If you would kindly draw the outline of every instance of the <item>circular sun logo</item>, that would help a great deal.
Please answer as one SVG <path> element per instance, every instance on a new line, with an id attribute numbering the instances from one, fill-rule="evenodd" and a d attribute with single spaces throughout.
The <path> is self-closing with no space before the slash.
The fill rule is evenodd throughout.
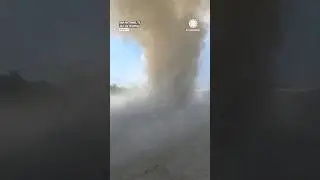
<path id="1" fill-rule="evenodd" d="M 198 21 L 195 19 L 190 19 L 188 25 L 189 23 L 189 27 L 194 29 L 195 28 L 198 26 Z"/>

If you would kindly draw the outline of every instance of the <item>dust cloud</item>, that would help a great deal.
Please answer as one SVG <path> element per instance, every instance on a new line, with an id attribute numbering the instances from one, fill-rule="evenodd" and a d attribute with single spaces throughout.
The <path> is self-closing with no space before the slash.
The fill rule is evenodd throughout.
<path id="1" fill-rule="evenodd" d="M 142 46 L 147 68 L 148 87 L 146 91 L 137 90 L 133 93 L 114 94 L 110 96 L 110 167 L 111 180 L 142 179 L 162 180 L 173 179 L 196 179 L 203 180 L 210 179 L 210 104 L 209 91 L 195 91 L 195 80 L 197 76 L 198 62 L 207 28 L 206 29 L 204 5 L 208 5 L 209 1 L 191 0 L 165 0 L 161 1 L 151 0 L 115 0 L 111 3 L 111 23 L 112 33 L 116 33 L 125 38 L 131 38 Z M 128 32 L 117 32 L 118 24 L 120 20 L 134 21 L 141 20 L 141 29 L 135 29 Z M 200 31 L 194 32 L 187 32 L 189 19 L 197 19 Z"/>
<path id="2" fill-rule="evenodd" d="M 110 2 L 111 8 L 111 26 L 114 31 L 120 20 L 134 21 L 141 20 L 141 28 L 120 34 L 125 37 L 129 37 L 134 39 L 143 47 L 145 56 L 147 60 L 147 68 L 148 80 L 150 87 L 151 95 L 158 100 L 160 99 L 166 102 L 184 103 L 188 98 L 194 86 L 194 82 L 197 75 L 198 58 L 199 58 L 205 33 L 205 23 L 201 21 L 203 14 L 202 14 L 204 6 L 210 1 L 194 0 L 164 0 L 160 1 L 154 0 L 115 0 Z M 200 31 L 194 32 L 187 32 L 189 19 L 197 19 Z"/>
<path id="3" fill-rule="evenodd" d="M 205 180 L 210 179 L 210 99 L 207 92 L 196 92 L 197 96 L 193 96 L 192 100 L 182 109 L 177 109 L 161 108 L 152 104 L 147 97 L 130 95 L 120 95 L 110 96 L 110 174 L 112 180 L 123 180 L 140 179 L 149 180 L 186 179 L 194 179 Z"/>

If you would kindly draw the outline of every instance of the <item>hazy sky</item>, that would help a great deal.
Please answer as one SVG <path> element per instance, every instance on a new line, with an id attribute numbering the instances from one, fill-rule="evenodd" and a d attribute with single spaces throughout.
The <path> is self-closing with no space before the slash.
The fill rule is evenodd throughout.
<path id="1" fill-rule="evenodd" d="M 108 43 L 106 30 L 108 22 L 106 9 L 108 1 L 102 0 L 91 1 L 83 0 L 57 0 L 53 1 L 45 0 L 5 0 L 0 2 L 0 19 L 1 23 L 0 34 L 0 72 L 10 69 L 20 69 L 24 76 L 33 79 L 63 80 L 80 72 L 94 72 L 98 69 L 105 66 L 109 59 L 106 48 Z M 319 37 L 320 27 L 318 22 L 319 12 L 315 3 L 320 4 L 320 1 L 307 1 L 293 0 L 290 7 L 283 8 L 282 34 L 282 41 L 275 53 L 278 71 L 277 77 L 280 82 L 294 85 L 309 86 L 320 86 L 318 79 L 320 75 L 320 64 Z M 111 82 L 129 83 L 138 79 L 142 76 L 143 66 L 141 62 L 141 51 L 137 45 L 129 41 L 123 42 L 116 38 L 111 37 Z M 208 85 L 209 69 L 209 47 L 207 43 L 202 60 L 199 81 L 199 85 Z"/>
<path id="2" fill-rule="evenodd" d="M 0 72 L 11 70 L 20 70 L 22 75 L 27 79 L 36 80 L 62 81 L 77 75 L 94 72 L 107 65 L 109 59 L 106 48 L 108 47 L 106 25 L 108 21 L 107 16 L 106 5 L 107 1 L 101 0 L 94 1 L 76 0 L 57 0 L 53 1 L 41 0 L 32 0 L 26 1 L 20 0 L 0 1 L 0 19 L 1 23 L 0 34 Z M 141 49 L 134 42 L 128 41 L 124 42 L 111 36 L 111 60 L 110 64 L 111 68 L 111 81 L 119 83 L 131 83 L 143 76 L 143 65 L 141 61 Z M 199 76 L 199 84 L 206 87 L 209 83 L 210 49 L 209 43 L 207 43 L 203 52 L 203 56 Z"/>
<path id="3" fill-rule="evenodd" d="M 110 57 L 111 55 L 110 64 L 110 82 L 121 85 L 128 85 L 132 84 L 139 83 L 145 78 L 145 66 L 142 57 L 143 52 L 140 46 L 134 40 L 130 39 L 125 39 L 125 40 L 118 36 L 111 35 L 110 44 Z M 197 83 L 199 87 L 204 88 L 209 88 L 210 84 L 210 41 L 209 39 L 210 33 L 208 33 L 207 37 L 206 37 L 203 50 L 200 59 L 199 74 L 197 79 Z"/>
<path id="4" fill-rule="evenodd" d="M 320 5 L 320 1 L 308 1 L 294 0 L 290 2 L 290 6 L 283 9 L 281 25 L 282 31 L 281 42 L 278 50 L 275 51 L 275 55 L 278 69 L 277 78 L 279 82 L 290 86 L 307 87 L 307 88 L 320 87 L 320 83 L 319 79 L 320 75 L 320 31 L 319 16 L 320 14 L 318 8 Z"/>
<path id="5" fill-rule="evenodd" d="M 53 1 L 43 0 L 6 0 L 0 2 L 0 19 L 1 23 L 0 34 L 0 71 L 6 71 L 9 69 L 19 69 L 24 76 L 30 79 L 43 79 L 57 81 L 66 79 L 78 73 L 97 71 L 104 64 L 108 61 L 108 54 L 106 50 L 109 42 L 106 37 L 108 36 L 107 30 L 107 1 L 101 0 L 92 1 L 80 0 L 57 0 Z"/>

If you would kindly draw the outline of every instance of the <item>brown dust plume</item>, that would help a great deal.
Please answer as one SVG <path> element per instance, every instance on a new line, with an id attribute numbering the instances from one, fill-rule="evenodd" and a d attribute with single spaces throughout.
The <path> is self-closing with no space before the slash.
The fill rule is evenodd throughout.
<path id="1" fill-rule="evenodd" d="M 122 36 L 128 36 L 135 39 L 143 48 L 145 57 L 147 61 L 147 69 L 148 81 L 151 88 L 151 95 L 166 102 L 177 102 L 181 103 L 187 101 L 194 87 L 195 80 L 197 73 L 198 60 L 202 48 L 202 44 L 205 33 L 204 24 L 198 20 L 198 28 L 201 30 L 197 32 L 187 32 L 185 28 L 189 28 L 188 21 L 193 18 L 200 20 L 200 12 L 203 5 L 203 0 L 113 0 L 111 3 L 111 24 L 115 27 L 120 20 L 134 21 L 141 20 L 141 29 L 136 29 L 129 32 L 123 32 Z"/>

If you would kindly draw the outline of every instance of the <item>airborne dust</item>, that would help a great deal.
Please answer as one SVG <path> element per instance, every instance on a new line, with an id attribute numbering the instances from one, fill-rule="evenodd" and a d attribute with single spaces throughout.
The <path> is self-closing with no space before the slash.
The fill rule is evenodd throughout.
<path id="1" fill-rule="evenodd" d="M 181 179 L 194 179 L 205 180 L 210 179 L 210 111 L 209 92 L 200 92 L 194 93 L 195 84 L 200 56 L 207 28 L 204 20 L 205 10 L 209 5 L 209 0 L 164 0 L 160 1 L 152 0 L 114 0 L 110 2 L 111 8 L 111 33 L 135 40 L 143 49 L 147 67 L 148 93 L 128 93 L 110 96 L 111 132 L 110 152 L 111 180 L 126 179 L 150 179 L 154 180 Z M 141 20 L 141 29 L 134 29 L 129 32 L 118 32 L 118 23 L 122 20 L 132 21 Z M 187 32 L 189 19 L 198 19 L 199 32 Z M 166 105 L 177 105 L 184 108 L 175 108 L 171 106 L 163 108 L 156 105 L 162 104 Z"/>
<path id="2" fill-rule="evenodd" d="M 174 101 L 182 103 L 189 97 L 194 85 L 195 79 L 197 75 L 198 60 L 202 47 L 205 30 L 203 21 L 200 21 L 203 15 L 202 13 L 206 5 L 208 8 L 208 1 L 198 0 L 164 0 L 160 1 L 154 0 L 117 0 L 111 2 L 111 27 L 115 30 L 120 20 L 141 20 L 141 29 L 137 30 L 133 30 L 129 32 L 122 32 L 121 36 L 130 37 L 137 41 L 143 48 L 145 57 L 147 61 L 147 70 L 148 80 L 151 90 L 151 94 L 158 99 L 165 100 Z M 187 32 L 188 21 L 193 18 L 199 20 L 198 24 L 199 32 Z"/>

